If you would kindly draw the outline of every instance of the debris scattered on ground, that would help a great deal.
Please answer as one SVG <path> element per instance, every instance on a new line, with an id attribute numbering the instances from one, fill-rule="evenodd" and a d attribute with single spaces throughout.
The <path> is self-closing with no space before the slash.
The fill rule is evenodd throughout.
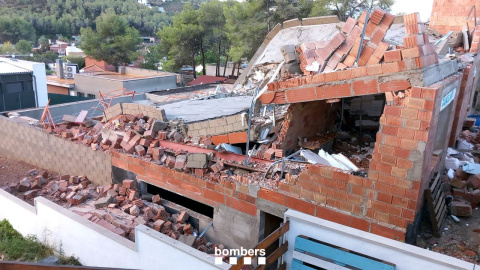
<path id="1" fill-rule="evenodd" d="M 135 227 L 140 224 L 145 225 L 170 237 L 180 241 L 201 251 L 212 254 L 215 247 L 222 249 L 225 247 L 221 244 L 214 244 L 207 241 L 205 237 L 199 237 L 199 231 L 189 221 L 189 214 L 185 211 L 172 214 L 168 212 L 162 204 L 162 200 L 159 195 L 155 195 L 149 200 L 142 199 L 139 192 L 135 187 L 135 181 L 127 179 L 120 184 L 113 184 L 105 186 L 98 186 L 90 182 L 85 176 L 61 175 L 56 177 L 51 175 L 46 171 L 30 170 L 28 175 L 17 183 L 11 183 L 3 189 L 32 204 L 36 196 L 42 196 L 111 231 L 132 241 L 135 241 Z M 193 166 L 202 166 L 201 162 L 205 161 L 205 157 L 198 156 Z"/>

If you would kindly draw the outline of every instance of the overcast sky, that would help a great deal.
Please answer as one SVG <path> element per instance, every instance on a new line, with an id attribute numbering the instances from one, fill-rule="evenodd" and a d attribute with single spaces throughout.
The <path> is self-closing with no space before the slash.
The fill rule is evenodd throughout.
<path id="1" fill-rule="evenodd" d="M 407 13 L 419 12 L 422 20 L 424 22 L 428 21 L 430 17 L 432 9 L 433 4 L 433 0 L 396 0 L 394 5 L 392 7 L 392 14 L 405 13 L 409 14 Z"/>

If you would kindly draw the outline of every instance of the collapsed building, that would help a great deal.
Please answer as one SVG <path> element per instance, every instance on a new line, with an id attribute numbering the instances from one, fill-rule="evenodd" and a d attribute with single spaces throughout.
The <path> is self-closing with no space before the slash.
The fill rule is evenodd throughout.
<path id="1" fill-rule="evenodd" d="M 99 117 L 89 118 L 84 112 L 77 116 L 64 116 L 62 121 L 45 129 L 20 111 L 0 118 L 0 147 L 2 155 L 62 173 L 83 175 L 96 184 L 108 187 L 121 184 L 126 179 L 133 179 L 140 194 L 158 194 L 164 200 L 188 209 L 190 214 L 198 219 L 197 232 L 205 231 L 207 240 L 230 248 L 251 247 L 280 226 L 284 211 L 291 209 L 375 234 L 407 242 L 413 242 L 424 212 L 424 190 L 428 188 L 432 179 L 443 170 L 447 146 L 454 144 L 472 104 L 472 98 L 477 88 L 478 57 L 474 55 L 439 55 L 450 43 L 439 40 L 443 47 L 432 45 L 436 38 L 419 20 L 418 13 L 397 17 L 377 8 L 371 14 L 364 12 L 357 20 L 350 18 L 343 24 L 335 17 L 326 17 L 291 20 L 278 25 L 270 32 L 233 89 L 221 86 L 195 99 L 185 99 L 188 89 L 173 93 L 154 92 L 141 100 L 113 103 Z M 113 206 L 120 208 L 133 202 L 124 198 Z"/>

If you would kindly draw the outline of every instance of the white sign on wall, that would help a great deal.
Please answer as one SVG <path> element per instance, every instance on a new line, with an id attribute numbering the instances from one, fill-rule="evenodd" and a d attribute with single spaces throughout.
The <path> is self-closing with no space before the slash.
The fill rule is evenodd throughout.
<path id="1" fill-rule="evenodd" d="M 444 97 L 442 98 L 441 102 L 441 106 L 440 111 L 441 111 L 447 107 L 454 99 L 456 94 L 456 88 L 450 92 Z"/>

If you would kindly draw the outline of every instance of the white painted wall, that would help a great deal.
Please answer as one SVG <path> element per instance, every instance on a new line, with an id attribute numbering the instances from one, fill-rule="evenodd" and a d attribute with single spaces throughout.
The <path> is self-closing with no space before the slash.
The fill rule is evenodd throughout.
<path id="1" fill-rule="evenodd" d="M 37 107 L 42 107 L 46 105 L 48 101 L 47 82 L 46 77 L 45 64 L 43 63 L 39 63 L 31 62 L 29 63 L 33 63 L 32 66 L 33 74 L 35 77 L 36 89 L 33 89 L 37 92 L 38 102 Z"/>
<path id="2" fill-rule="evenodd" d="M 16 66 L 32 71 L 35 79 L 34 84 L 35 89 L 38 100 L 36 101 L 38 102 L 37 107 L 41 107 L 45 106 L 48 100 L 48 96 L 47 87 L 46 77 L 45 64 L 43 63 L 34 62 L 21 60 L 17 60 L 13 61 L 8 58 L 0 58 L 0 61 L 4 61 Z"/>
<path id="3" fill-rule="evenodd" d="M 23 235 L 36 235 L 38 239 L 62 248 L 66 255 L 75 255 L 84 266 L 92 266 L 118 268 L 147 269 L 187 269 L 195 266 L 195 270 L 230 269 L 228 264 L 214 265 L 214 257 L 199 251 L 143 225 L 137 226 L 135 232 L 136 238 L 134 243 L 110 231 L 42 197 L 35 198 L 35 207 L 0 189 L 0 220 L 7 219 L 12 225 L 17 230 Z"/>
<path id="4" fill-rule="evenodd" d="M 292 210 L 288 210 L 285 214 L 285 220 L 290 220 L 290 229 L 286 234 L 286 240 L 288 240 L 288 250 L 285 254 L 284 258 L 287 263 L 287 269 L 290 269 L 290 265 L 294 248 L 295 238 L 299 235 L 303 235 L 353 251 L 389 262 L 395 264 L 397 270 L 421 270 L 430 269 L 432 270 L 473 269 L 473 264 L 458 259 L 411 245 L 369 233 L 311 216 Z"/>

